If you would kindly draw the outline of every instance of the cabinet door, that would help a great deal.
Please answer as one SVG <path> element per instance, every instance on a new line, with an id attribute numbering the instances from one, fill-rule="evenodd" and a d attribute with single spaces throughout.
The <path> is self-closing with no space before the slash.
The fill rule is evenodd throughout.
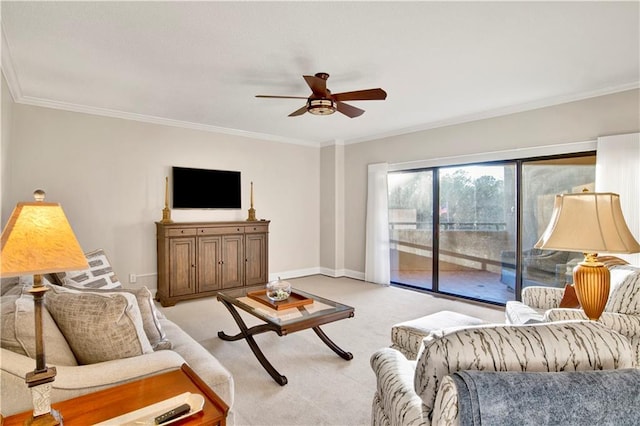
<path id="1" fill-rule="evenodd" d="M 246 285 L 262 284 L 267 282 L 267 251 L 266 234 L 246 234 L 245 239 L 245 275 Z"/>
<path id="2" fill-rule="evenodd" d="M 222 256 L 221 279 L 223 288 L 228 288 L 243 286 L 244 263 L 244 235 L 224 235 L 222 238 Z"/>
<path id="3" fill-rule="evenodd" d="M 209 236 L 207 237 L 198 237 L 198 260 L 197 264 L 198 274 L 198 292 L 214 291 L 220 289 L 220 267 L 222 262 L 221 257 L 221 237 L 217 236 Z"/>
<path id="4" fill-rule="evenodd" d="M 196 292 L 195 285 L 195 238 L 171 238 L 169 245 L 169 277 L 170 281 L 169 286 L 169 297 L 194 294 Z"/>

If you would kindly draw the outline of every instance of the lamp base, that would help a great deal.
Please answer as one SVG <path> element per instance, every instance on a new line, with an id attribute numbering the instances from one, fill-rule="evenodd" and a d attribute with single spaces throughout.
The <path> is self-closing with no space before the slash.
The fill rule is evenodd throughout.
<path id="1" fill-rule="evenodd" d="M 52 409 L 49 413 L 33 417 L 24 421 L 24 426 L 52 426 L 63 425 L 62 417 L 57 410 Z"/>
<path id="2" fill-rule="evenodd" d="M 590 320 L 598 320 L 604 310 L 609 296 L 610 282 L 610 274 L 609 269 L 601 262 L 597 262 L 597 253 L 585 253 L 585 260 L 577 265 L 573 270 L 574 284 L 577 296 L 584 312 Z"/>

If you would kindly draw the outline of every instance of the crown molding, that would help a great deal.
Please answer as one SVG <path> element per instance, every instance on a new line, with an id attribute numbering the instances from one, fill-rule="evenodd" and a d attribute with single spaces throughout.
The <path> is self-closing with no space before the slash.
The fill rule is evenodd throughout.
<path id="1" fill-rule="evenodd" d="M 121 111 L 87 106 L 25 96 L 15 99 L 16 103 L 62 110 L 108 117 L 176 127 L 209 132 L 226 134 L 254 139 L 264 140 L 283 143 L 316 147 L 319 145 L 316 142 L 267 134 L 259 133 L 209 125 L 165 118 Z"/>
<path id="2" fill-rule="evenodd" d="M 494 118 L 522 112 L 530 111 L 543 108 L 613 94 L 640 88 L 640 81 L 630 83 L 586 92 L 547 98 L 530 102 L 487 111 L 455 117 L 448 119 L 432 122 L 365 137 L 351 139 L 344 141 L 345 145 L 361 143 L 428 130 L 486 119 Z"/>
<path id="3" fill-rule="evenodd" d="M 221 127 L 120 111 L 74 104 L 38 98 L 23 96 L 16 73 L 12 65 L 10 54 L 3 35 L 2 48 L 2 71 L 5 76 L 11 94 L 15 102 L 23 104 L 122 119 L 209 132 L 218 133 L 282 143 L 313 147 L 342 146 L 366 142 L 443 127 L 455 125 L 553 106 L 621 92 L 640 88 L 640 81 L 628 84 L 574 95 L 557 97 L 469 115 L 461 116 L 411 127 L 349 140 L 337 139 L 320 143 L 311 141 Z"/>
<path id="4" fill-rule="evenodd" d="M 7 41 L 7 39 L 2 21 L 0 19 L 1 57 L 2 73 L 5 77 L 11 95 L 15 103 L 16 101 L 22 97 L 22 91 L 14 68 L 12 59 Z"/>

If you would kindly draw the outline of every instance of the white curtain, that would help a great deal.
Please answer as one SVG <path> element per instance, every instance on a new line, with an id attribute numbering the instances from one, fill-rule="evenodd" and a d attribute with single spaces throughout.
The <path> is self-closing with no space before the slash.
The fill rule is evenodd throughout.
<path id="1" fill-rule="evenodd" d="M 388 168 L 387 162 L 368 165 L 368 181 L 366 226 L 365 281 L 386 285 L 390 285 L 390 264 L 389 241 L 387 173 Z"/>
<path id="2" fill-rule="evenodd" d="M 640 133 L 602 137 L 598 138 L 597 143 L 596 178 L 595 187 L 597 192 L 611 192 L 619 194 L 622 210 L 629 229 L 636 239 L 640 242 Z M 635 265 L 640 265 L 640 253 L 631 255 L 616 255 Z"/>

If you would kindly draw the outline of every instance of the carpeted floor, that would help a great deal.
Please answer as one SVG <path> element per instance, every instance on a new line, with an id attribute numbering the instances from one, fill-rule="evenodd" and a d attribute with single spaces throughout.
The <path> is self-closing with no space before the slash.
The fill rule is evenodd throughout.
<path id="1" fill-rule="evenodd" d="M 384 287 L 347 278 L 332 278 L 318 275 L 288 280 L 296 288 L 355 307 L 355 317 L 322 326 L 327 335 L 340 347 L 354 355 L 353 361 L 345 361 L 323 344 L 311 329 L 280 337 L 271 332 L 259 335 L 255 339 L 267 358 L 279 372 L 288 378 L 288 385 L 281 386 L 274 382 L 255 357 L 245 341 L 227 342 L 217 338 L 217 332 L 223 330 L 229 334 L 235 334 L 240 331 L 225 307 L 214 298 L 180 302 L 175 307 L 161 308 L 167 317 L 178 324 L 220 360 L 232 372 L 235 383 L 235 402 L 233 407 L 236 425 L 370 425 L 371 402 L 375 387 L 375 377 L 369 365 L 369 359 L 374 350 L 390 345 L 390 331 L 393 324 L 444 310 L 455 311 L 498 323 L 504 323 L 504 310 L 442 298 L 394 287 Z M 248 314 L 242 314 L 248 325 L 260 324 L 258 320 Z"/>

